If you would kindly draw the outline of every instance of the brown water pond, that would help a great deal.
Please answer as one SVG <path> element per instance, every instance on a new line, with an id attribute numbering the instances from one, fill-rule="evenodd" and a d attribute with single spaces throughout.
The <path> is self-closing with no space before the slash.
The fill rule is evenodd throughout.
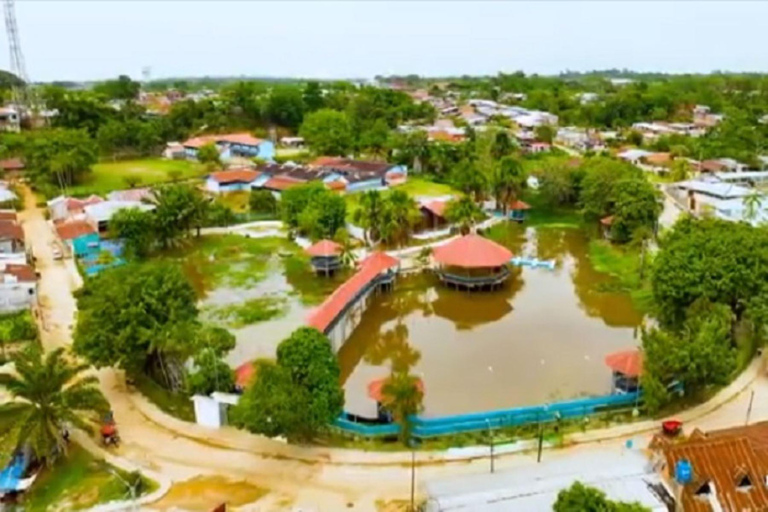
<path id="1" fill-rule="evenodd" d="M 424 416 L 435 416 L 523 406 L 588 395 L 604 394 L 610 392 L 610 372 L 602 362 L 606 354 L 637 345 L 636 328 L 642 322 L 642 314 L 635 309 L 628 294 L 610 291 L 613 278 L 593 270 L 588 257 L 588 237 L 578 229 L 527 229 L 511 226 L 500 238 L 516 254 L 558 261 L 555 270 L 524 267 L 501 291 L 479 293 L 456 291 L 442 286 L 432 274 L 418 274 L 399 278 L 393 291 L 376 296 L 355 331 L 339 353 L 347 401 L 347 410 L 365 410 L 366 388 L 371 380 L 388 375 L 392 369 L 406 369 L 423 379 L 425 385 Z"/>

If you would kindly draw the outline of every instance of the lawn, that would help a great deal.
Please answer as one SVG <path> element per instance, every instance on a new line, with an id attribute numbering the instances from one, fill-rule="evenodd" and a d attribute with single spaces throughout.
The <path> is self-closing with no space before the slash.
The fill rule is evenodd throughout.
<path id="1" fill-rule="evenodd" d="M 134 377 L 134 385 L 143 395 L 164 412 L 179 419 L 186 421 L 194 421 L 194 408 L 189 396 L 183 393 L 173 393 L 160 385 L 148 376 L 140 374 Z"/>
<path id="2" fill-rule="evenodd" d="M 78 445 L 71 445 L 67 457 L 56 463 L 52 468 L 43 470 L 31 489 L 24 497 L 23 507 L 27 512 L 57 510 L 77 510 L 89 508 L 101 503 L 127 499 L 129 491 L 125 483 L 112 473 L 116 470 L 102 460 L 96 459 L 89 453 Z M 141 494 L 150 492 L 156 488 L 156 483 L 142 477 Z M 132 483 L 135 477 L 124 471 L 118 471 L 120 477 Z"/>
<path id="3" fill-rule="evenodd" d="M 200 177 L 205 174 L 205 167 L 199 163 L 182 160 L 168 160 L 156 158 L 111 162 L 101 162 L 94 165 L 90 176 L 85 182 L 70 189 L 70 194 L 76 196 L 85 196 L 91 194 L 103 195 L 111 191 L 130 188 L 129 181 L 137 180 L 135 186 L 143 186 L 154 185 L 174 180 L 183 180 Z"/>

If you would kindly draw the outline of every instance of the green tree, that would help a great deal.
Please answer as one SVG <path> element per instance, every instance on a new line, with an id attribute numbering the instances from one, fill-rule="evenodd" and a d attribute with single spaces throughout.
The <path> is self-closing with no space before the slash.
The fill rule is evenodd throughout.
<path id="1" fill-rule="evenodd" d="M 178 266 L 167 263 L 144 263 L 116 267 L 87 281 L 85 287 L 78 292 L 78 318 L 73 347 L 76 352 L 98 367 L 115 366 L 125 369 L 129 374 L 161 372 L 169 386 L 178 384 L 182 362 L 195 351 L 194 334 L 198 330 L 195 323 L 197 313 L 195 292 Z"/>
<path id="2" fill-rule="evenodd" d="M 123 100 L 125 101 L 137 99 L 140 91 L 140 83 L 132 80 L 131 78 L 125 75 L 120 75 L 116 80 L 109 80 L 96 84 L 93 89 L 96 93 L 104 95 L 107 98 L 113 100 Z"/>
<path id="3" fill-rule="evenodd" d="M 659 317 L 663 324 L 678 326 L 684 320 L 686 309 L 699 298 L 705 298 L 716 303 L 727 305 L 740 320 L 744 314 L 751 299 L 764 292 L 762 284 L 768 279 L 768 232 L 743 223 L 735 223 L 714 219 L 697 220 L 692 218 L 682 218 L 660 241 L 660 250 L 655 256 L 651 274 L 652 290 Z"/>
<path id="4" fill-rule="evenodd" d="M 124 243 L 126 252 L 129 256 L 139 258 L 144 258 L 148 256 L 156 240 L 154 228 L 154 214 L 148 211 L 144 211 L 138 208 L 128 208 L 117 211 L 110 221 L 109 226 L 110 232 L 113 237 L 122 239 Z"/>
<path id="5" fill-rule="evenodd" d="M 553 207 L 562 206 L 573 206 L 577 203 L 581 190 L 581 181 L 583 180 L 584 172 L 580 167 L 574 167 L 566 164 L 547 162 L 536 173 L 539 183 L 539 193 L 548 205 Z"/>
<path id="6" fill-rule="evenodd" d="M 670 179 L 675 182 L 684 181 L 690 178 L 691 172 L 691 166 L 689 162 L 684 158 L 675 158 L 672 162 L 671 166 L 670 175 Z"/>
<path id="7" fill-rule="evenodd" d="M 334 241 L 340 245 L 341 249 L 339 255 L 343 266 L 350 268 L 354 268 L 357 263 L 357 257 L 354 251 L 354 247 L 352 238 L 346 228 L 341 227 L 337 230 L 334 236 Z"/>
<path id="8" fill-rule="evenodd" d="M 304 115 L 304 99 L 302 91 L 298 86 L 292 85 L 278 85 L 273 88 L 266 100 L 263 113 L 265 118 L 271 123 L 295 130 L 301 125 Z"/>
<path id="9" fill-rule="evenodd" d="M 181 184 L 170 184 L 153 190 L 153 197 L 148 202 L 155 206 L 153 213 L 155 232 L 155 236 L 163 248 L 168 248 L 178 244 L 180 240 L 188 236 L 191 230 L 195 229 L 199 237 L 201 227 L 208 221 L 210 204 L 199 189 L 189 185 Z"/>
<path id="10" fill-rule="evenodd" d="M 207 396 L 216 391 L 229 393 L 235 388 L 235 377 L 234 372 L 229 365 L 213 352 L 209 350 L 201 350 L 194 358 L 194 364 L 195 370 L 187 377 L 187 387 L 189 395 L 203 395 Z"/>
<path id="11" fill-rule="evenodd" d="M 277 213 L 278 205 L 277 201 L 273 194 L 270 191 L 261 189 L 254 189 L 250 192 L 249 201 L 250 211 L 256 213 L 273 215 Z"/>
<path id="12" fill-rule="evenodd" d="M 446 218 L 450 223 L 458 226 L 462 234 L 468 234 L 476 223 L 482 220 L 485 216 L 480 207 L 468 196 L 462 196 L 461 198 L 452 200 L 448 203 L 445 213 Z"/>
<path id="13" fill-rule="evenodd" d="M 559 492 L 556 501 L 553 506 L 553 512 L 650 512 L 650 510 L 636 502 L 628 503 L 612 501 L 606 497 L 605 493 L 595 488 L 584 485 L 580 482 L 576 481 L 568 489 L 564 489 Z"/>
<path id="14" fill-rule="evenodd" d="M 488 187 L 488 176 L 481 171 L 474 162 L 468 160 L 464 160 L 454 167 L 451 173 L 450 180 L 454 187 L 478 200 L 482 199 Z"/>
<path id="15" fill-rule="evenodd" d="M 280 203 L 281 215 L 285 223 L 290 227 L 314 239 L 329 238 L 333 236 L 339 228 L 345 226 L 346 210 L 346 203 L 342 197 L 332 192 L 319 183 L 311 183 L 306 185 L 291 188 L 283 193 Z"/>
<path id="16" fill-rule="evenodd" d="M 219 151 L 215 143 L 211 142 L 200 147 L 198 151 L 197 156 L 198 161 L 204 164 L 209 165 L 214 168 L 221 166 L 220 155 Z"/>
<path id="17" fill-rule="evenodd" d="M 391 129 L 383 119 L 379 119 L 367 130 L 360 135 L 359 147 L 364 152 L 376 157 L 382 156 L 386 151 Z"/>
<path id="18" fill-rule="evenodd" d="M 410 440 L 412 428 L 412 418 L 423 411 L 423 394 L 418 382 L 418 378 L 403 371 L 392 372 L 384 384 L 382 391 L 384 408 L 391 414 L 400 427 L 399 435 L 401 440 L 406 443 Z"/>
<path id="19" fill-rule="evenodd" d="M 552 144 L 556 134 L 556 130 L 552 125 L 546 124 L 538 126 L 534 129 L 536 140 L 550 144 Z"/>
<path id="20" fill-rule="evenodd" d="M 324 106 L 325 102 L 323 98 L 323 92 L 320 83 L 315 81 L 308 81 L 305 86 L 303 92 L 304 110 L 307 112 L 313 112 L 319 110 Z"/>
<path id="21" fill-rule="evenodd" d="M 405 192 L 400 190 L 394 190 L 384 198 L 384 206 L 382 214 L 381 227 L 381 236 L 387 243 L 400 245 L 406 243 L 413 229 L 421 221 L 421 214 L 416 201 Z"/>
<path id="22" fill-rule="evenodd" d="M 643 178 L 618 181 L 613 188 L 612 211 L 614 218 L 611 228 L 612 241 L 623 243 L 630 241 L 634 233 L 640 229 L 655 230 L 658 217 L 662 210 L 662 206 L 660 194 L 653 185 Z"/>
<path id="23" fill-rule="evenodd" d="M 91 431 L 91 423 L 110 408 L 97 386 L 96 376 L 84 376 L 87 366 L 73 363 L 64 356 L 64 350 L 60 348 L 44 355 L 37 345 L 31 344 L 23 351 L 14 356 L 15 373 L 0 375 L 0 384 L 15 399 L 0 406 L 0 431 L 4 444 L 12 449 L 28 446 L 37 459 L 50 464 L 59 456 L 66 453 L 67 446 L 63 431 L 73 427 Z"/>
<path id="24" fill-rule="evenodd" d="M 31 132 L 26 136 L 22 151 L 22 156 L 28 169 L 28 173 L 35 182 L 49 184 L 63 188 L 82 182 L 91 171 L 91 166 L 96 162 L 98 154 L 97 146 L 86 131 L 56 129 L 58 130 L 43 130 Z"/>
<path id="25" fill-rule="evenodd" d="M 579 198 L 579 202 L 586 219 L 595 221 L 611 214 L 616 198 L 616 184 L 621 181 L 635 178 L 643 181 L 642 171 L 627 163 L 603 157 L 593 157 L 583 163 L 584 176 L 580 183 L 581 187 Z"/>
<path id="26" fill-rule="evenodd" d="M 494 136 L 493 143 L 491 149 L 491 153 L 494 159 L 499 160 L 512 154 L 515 149 L 515 144 L 507 130 L 498 130 Z"/>
<path id="27" fill-rule="evenodd" d="M 365 231 L 366 242 L 371 245 L 379 241 L 381 234 L 381 230 L 384 217 L 384 199 L 381 193 L 377 190 L 365 191 L 361 196 L 358 207 L 353 213 L 353 221 Z"/>
<path id="28" fill-rule="evenodd" d="M 748 195 L 743 198 L 744 212 L 744 219 L 750 223 L 754 223 L 760 215 L 764 198 L 763 194 L 756 190 L 752 190 Z"/>
<path id="29" fill-rule="evenodd" d="M 298 329 L 278 346 L 276 363 L 261 361 L 257 362 L 256 378 L 233 411 L 234 423 L 253 432 L 274 436 L 285 436 L 288 440 L 309 441 L 337 418 L 344 408 L 344 394 L 340 384 L 340 372 L 337 359 L 326 337 L 315 329 L 304 327 Z"/>
<path id="30" fill-rule="evenodd" d="M 695 393 L 707 386 L 727 383 L 736 367 L 735 350 L 733 346 L 732 333 L 733 313 L 726 305 L 711 303 L 705 299 L 700 299 L 687 310 L 685 324 L 677 331 L 654 328 L 643 333 L 644 370 L 641 379 L 645 392 L 646 406 L 652 411 L 656 411 L 670 399 L 666 386 L 675 380 L 682 384 L 687 393 Z"/>
<path id="31" fill-rule="evenodd" d="M 337 156 L 347 156 L 354 147 L 354 133 L 349 119 L 345 113 L 327 109 L 321 109 L 306 116 L 300 130 L 301 135 L 312 150 L 318 154 Z"/>
<path id="32" fill-rule="evenodd" d="M 500 205 L 503 211 L 506 215 L 508 205 L 516 198 L 517 198 L 525 186 L 527 178 L 522 165 L 518 158 L 512 156 L 508 156 L 503 158 L 495 170 L 491 178 L 491 186 L 497 205 L 497 209 Z"/>

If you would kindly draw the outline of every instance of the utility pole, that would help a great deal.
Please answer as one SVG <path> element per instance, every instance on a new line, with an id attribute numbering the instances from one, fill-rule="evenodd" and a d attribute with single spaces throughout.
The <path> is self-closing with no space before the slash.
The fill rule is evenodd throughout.
<path id="1" fill-rule="evenodd" d="M 494 461 L 494 443 L 493 434 L 491 426 L 489 419 L 486 419 L 488 430 L 489 443 L 490 453 L 490 472 L 493 473 L 495 472 Z"/>

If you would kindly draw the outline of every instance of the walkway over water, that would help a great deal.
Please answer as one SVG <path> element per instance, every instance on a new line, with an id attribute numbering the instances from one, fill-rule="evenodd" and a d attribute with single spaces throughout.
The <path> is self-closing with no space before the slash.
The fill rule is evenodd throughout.
<path id="1" fill-rule="evenodd" d="M 394 272 L 399 264 L 399 260 L 384 253 L 375 252 L 363 261 L 358 272 L 340 286 L 310 315 L 307 324 L 321 331 L 329 338 L 334 352 L 339 350 L 357 325 L 366 306 L 366 299 L 379 285 L 391 283 L 394 278 Z"/>

